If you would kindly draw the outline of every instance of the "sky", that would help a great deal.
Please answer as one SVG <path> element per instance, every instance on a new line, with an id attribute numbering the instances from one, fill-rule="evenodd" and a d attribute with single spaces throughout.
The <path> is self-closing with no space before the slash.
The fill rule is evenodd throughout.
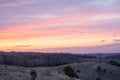
<path id="1" fill-rule="evenodd" d="M 21 51 L 52 52 L 62 52 L 81 53 L 103 53 L 120 52 L 120 4 L 119 6 L 120 0 L 0 0 L 0 50 L 3 51 Z"/>

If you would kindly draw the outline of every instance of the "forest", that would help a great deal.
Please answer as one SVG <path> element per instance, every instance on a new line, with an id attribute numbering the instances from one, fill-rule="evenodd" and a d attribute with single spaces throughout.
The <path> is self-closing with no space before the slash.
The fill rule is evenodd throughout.
<path id="1" fill-rule="evenodd" d="M 89 55 L 72 54 L 70 53 L 48 53 L 32 52 L 13 52 L 15 51 L 11 52 L 4 52 L 0 51 L 0 64 L 9 65 L 21 66 L 26 67 L 34 67 L 49 66 L 55 66 L 62 65 L 70 63 L 79 62 L 79 58 L 94 58 L 95 56 L 94 57 Z"/>

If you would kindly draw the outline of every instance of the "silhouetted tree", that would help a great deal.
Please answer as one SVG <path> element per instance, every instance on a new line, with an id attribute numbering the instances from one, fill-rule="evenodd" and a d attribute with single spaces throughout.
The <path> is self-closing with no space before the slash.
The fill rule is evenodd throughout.
<path id="1" fill-rule="evenodd" d="M 64 70 L 66 75 L 67 75 L 72 78 L 79 78 L 77 74 L 75 73 L 73 68 L 70 66 L 66 66 Z"/>
<path id="2" fill-rule="evenodd" d="M 37 74 L 35 70 L 31 70 L 30 73 L 31 77 L 32 76 L 31 80 L 35 80 L 36 77 L 37 79 Z"/>

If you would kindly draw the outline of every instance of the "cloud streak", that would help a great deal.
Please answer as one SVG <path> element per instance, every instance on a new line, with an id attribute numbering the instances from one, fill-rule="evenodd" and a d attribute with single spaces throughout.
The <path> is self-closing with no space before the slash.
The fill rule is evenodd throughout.
<path id="1" fill-rule="evenodd" d="M 13 7 L 23 5 L 32 4 L 37 3 L 37 0 L 28 0 L 30 1 L 26 0 L 0 0 L 0 7 Z"/>
<path id="2" fill-rule="evenodd" d="M 18 46 L 13 46 L 16 47 L 31 47 L 33 45 L 16 45 Z"/>
<path id="3" fill-rule="evenodd" d="M 114 39 L 114 42 L 120 42 L 120 39 Z"/>

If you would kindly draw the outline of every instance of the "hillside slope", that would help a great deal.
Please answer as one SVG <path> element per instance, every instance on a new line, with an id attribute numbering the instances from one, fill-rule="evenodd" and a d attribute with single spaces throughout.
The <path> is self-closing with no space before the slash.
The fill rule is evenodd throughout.
<path id="1" fill-rule="evenodd" d="M 64 68 L 68 65 L 64 65 L 55 67 L 42 67 L 32 68 L 28 68 L 12 66 L 0 65 L 0 80 L 29 80 L 31 79 L 30 72 L 33 68 L 37 73 L 37 77 L 36 80 L 72 80 L 71 78 L 64 74 Z M 103 63 L 91 62 L 84 62 L 82 63 L 77 63 L 69 64 L 75 71 L 80 78 L 81 79 L 73 79 L 76 80 L 96 80 L 97 76 L 98 77 L 102 80 L 120 80 L 120 68 L 118 67 Z M 102 67 L 101 68 L 101 69 L 99 72 L 97 69 L 98 66 Z"/>

